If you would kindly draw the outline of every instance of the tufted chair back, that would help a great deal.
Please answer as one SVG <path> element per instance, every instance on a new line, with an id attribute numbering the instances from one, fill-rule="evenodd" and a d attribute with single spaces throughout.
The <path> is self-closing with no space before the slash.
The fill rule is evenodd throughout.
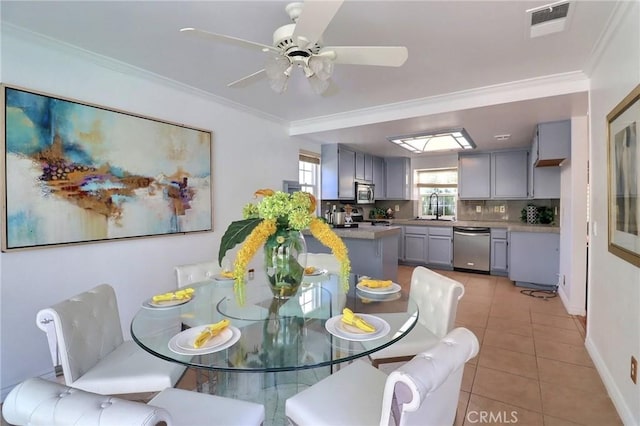
<path id="1" fill-rule="evenodd" d="M 387 424 L 390 415 L 394 416 L 396 426 L 413 425 L 450 425 L 454 423 L 461 385 L 464 364 L 470 359 L 476 356 L 479 350 L 479 343 L 476 337 L 470 330 L 461 327 L 451 331 L 436 346 L 415 356 L 412 360 L 401 366 L 389 375 L 384 387 L 382 417 L 381 424 Z"/>
<path id="2" fill-rule="evenodd" d="M 123 343 L 123 336 L 115 292 L 110 285 L 102 284 L 90 290 L 42 310 L 38 314 L 38 318 L 46 317 L 52 319 L 54 323 L 59 346 L 60 361 L 64 374 L 66 384 L 70 385 Z"/>
<path id="3" fill-rule="evenodd" d="M 221 268 L 217 262 L 204 262 L 202 263 L 188 264 L 176 266 L 174 269 L 176 273 L 177 284 L 179 288 L 193 283 L 210 279 L 221 272 Z"/>
<path id="4" fill-rule="evenodd" d="M 457 310 L 458 301 L 464 296 L 464 286 L 459 282 L 428 269 L 424 267 L 419 266 L 414 269 L 412 274 L 410 290 L 410 297 L 417 302 L 419 309 L 419 316 L 418 321 L 437 336 L 441 338 L 445 336 L 454 326 Z"/>
<path id="5" fill-rule="evenodd" d="M 131 340 L 124 341 L 115 292 L 109 284 L 102 284 L 92 289 L 39 311 L 36 317 L 37 325 L 48 333 L 53 329 L 65 382 L 68 386 L 102 394 L 120 394 L 146 392 L 156 392 L 174 385 L 184 372 L 185 366 L 160 359 L 148 353 Z"/>
<path id="6" fill-rule="evenodd" d="M 165 409 L 142 403 L 87 392 L 38 378 L 30 378 L 13 388 L 3 403 L 2 410 L 5 420 L 13 425 L 46 426 L 69 425 L 94 426 L 120 426 L 127 425 L 134 426 L 171 425 L 171 416 Z"/>

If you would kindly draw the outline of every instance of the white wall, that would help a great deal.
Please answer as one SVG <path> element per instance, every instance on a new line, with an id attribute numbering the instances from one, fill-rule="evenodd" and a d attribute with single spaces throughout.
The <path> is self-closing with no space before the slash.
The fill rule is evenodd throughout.
<path id="1" fill-rule="evenodd" d="M 640 83 L 640 1 L 624 3 L 617 15 L 618 21 L 609 27 L 613 30 L 591 73 L 590 108 L 590 178 L 591 188 L 590 211 L 592 223 L 590 243 L 588 305 L 587 310 L 587 347 L 625 425 L 640 425 L 640 384 L 634 385 L 629 376 L 631 354 L 640 359 L 640 269 L 607 251 L 607 114 L 635 87 Z"/>
<path id="2" fill-rule="evenodd" d="M 570 159 L 563 161 L 561 168 L 561 193 L 560 216 L 561 239 L 560 244 L 560 262 L 559 293 L 568 313 L 575 315 L 585 315 L 585 309 L 587 254 L 587 195 L 586 191 L 587 183 L 589 144 L 588 131 L 588 117 L 573 117 L 571 128 L 571 152 Z"/>
<path id="3" fill-rule="evenodd" d="M 52 367 L 45 336 L 35 325 L 35 316 L 38 310 L 102 283 L 111 283 L 117 292 L 124 333 L 128 336 L 130 320 L 146 297 L 176 286 L 172 266 L 217 258 L 219 241 L 228 224 L 241 217 L 242 206 L 251 200 L 254 190 L 265 187 L 281 188 L 283 179 L 298 179 L 298 142 L 291 141 L 282 125 L 215 102 L 207 96 L 114 63 L 3 27 L 0 77 L 3 83 L 22 87 L 213 131 L 212 167 L 213 173 L 214 232 L 150 238 L 4 253 L 0 254 L 0 324 L 1 360 L 0 387 L 3 397 L 12 386 L 29 377 L 51 373 Z"/>

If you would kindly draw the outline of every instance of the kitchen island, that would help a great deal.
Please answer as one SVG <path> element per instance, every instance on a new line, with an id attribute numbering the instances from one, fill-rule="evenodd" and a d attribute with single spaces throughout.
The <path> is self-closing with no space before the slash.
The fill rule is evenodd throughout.
<path id="1" fill-rule="evenodd" d="M 348 249 L 353 274 L 364 275 L 379 279 L 397 280 L 398 256 L 398 239 L 401 234 L 402 228 L 397 226 L 375 226 L 365 223 L 359 223 L 357 228 L 333 228 L 334 232 L 341 237 Z M 330 249 L 322 244 L 307 231 L 305 237 L 308 253 L 330 253 Z"/>

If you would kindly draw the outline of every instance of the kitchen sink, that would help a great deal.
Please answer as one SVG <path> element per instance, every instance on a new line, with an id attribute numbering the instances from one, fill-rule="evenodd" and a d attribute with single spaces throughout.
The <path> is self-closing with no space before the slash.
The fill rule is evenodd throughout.
<path id="1" fill-rule="evenodd" d="M 450 222 L 455 221 L 454 219 L 446 218 L 416 218 L 413 220 L 426 221 L 435 221 Z"/>

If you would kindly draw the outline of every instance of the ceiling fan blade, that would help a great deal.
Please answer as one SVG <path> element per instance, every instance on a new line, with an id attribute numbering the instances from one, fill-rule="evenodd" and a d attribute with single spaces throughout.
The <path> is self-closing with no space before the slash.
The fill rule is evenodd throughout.
<path id="1" fill-rule="evenodd" d="M 262 79 L 266 78 L 266 73 L 264 69 L 260 70 L 242 78 L 227 84 L 227 87 L 239 88 L 243 88 L 248 86 Z"/>
<path id="2" fill-rule="evenodd" d="M 323 0 L 316 0 L 314 1 L 308 0 L 304 2 L 301 14 L 297 19 L 292 38 L 300 48 L 304 48 L 309 45 L 312 46 L 320 39 L 326 28 L 333 18 L 342 4 L 344 0 L 333 0 L 329 1 Z"/>
<path id="3" fill-rule="evenodd" d="M 333 62 L 337 64 L 348 64 L 363 65 L 386 66 L 398 67 L 404 64 L 408 57 L 408 51 L 406 47 L 384 46 L 336 46 L 334 47 L 326 47 L 321 50 L 319 55 L 324 56 L 333 57 Z"/>
<path id="4" fill-rule="evenodd" d="M 190 27 L 180 29 L 180 32 L 197 36 L 208 39 L 212 39 L 221 42 L 236 46 L 265 52 L 272 51 L 280 54 L 279 50 L 271 46 L 242 39 L 226 35 L 218 34 Z"/>

